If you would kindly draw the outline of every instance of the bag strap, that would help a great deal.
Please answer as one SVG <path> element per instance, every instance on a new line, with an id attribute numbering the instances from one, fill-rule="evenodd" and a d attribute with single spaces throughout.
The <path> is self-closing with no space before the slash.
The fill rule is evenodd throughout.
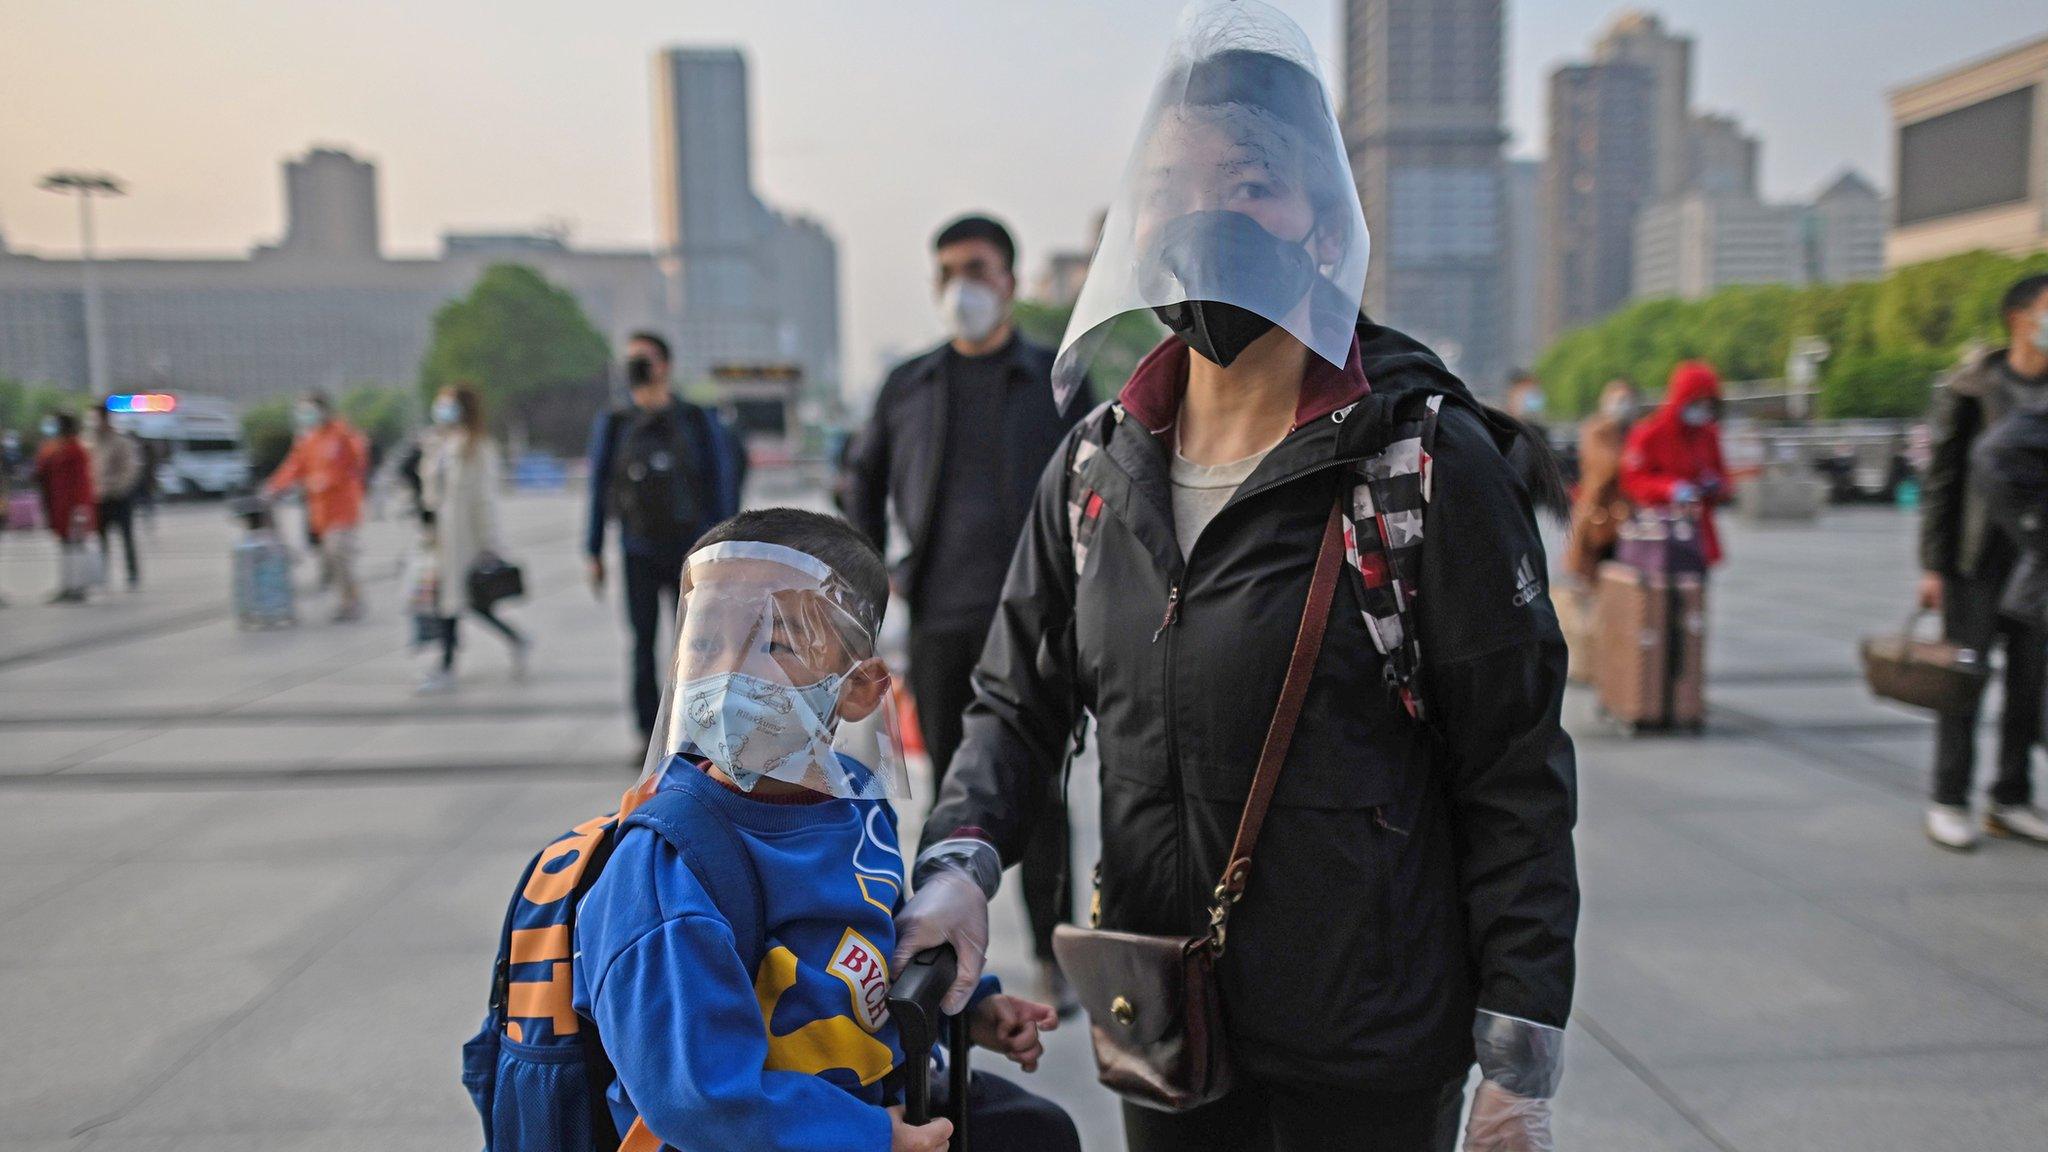
<path id="1" fill-rule="evenodd" d="M 1208 943 L 1216 956 L 1223 954 L 1228 915 L 1245 890 L 1252 861 L 1252 855 L 1279 779 L 1305 700 L 1330 617 L 1339 571 L 1346 553 L 1342 499 L 1332 505 L 1320 546 L 1311 585 L 1281 693 L 1260 756 L 1224 874 L 1215 890 Z"/>

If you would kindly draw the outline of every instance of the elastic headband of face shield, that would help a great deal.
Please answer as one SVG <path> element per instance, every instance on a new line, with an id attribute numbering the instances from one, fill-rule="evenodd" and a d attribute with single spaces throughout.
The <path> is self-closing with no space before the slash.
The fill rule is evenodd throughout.
<path id="1" fill-rule="evenodd" d="M 1191 303 L 1228 305 L 1286 330 L 1324 359 L 1340 367 L 1346 359 L 1364 287 L 1370 242 L 1340 129 L 1308 38 L 1289 18 L 1257 0 L 1203 0 L 1186 8 L 1101 235 L 1102 239 L 1070 321 L 1054 371 L 1055 398 L 1063 408 L 1125 315 L 1150 310 L 1172 320 Z"/>
<path id="2" fill-rule="evenodd" d="M 745 791 L 770 778 L 832 796 L 871 799 L 908 794 L 886 667 L 875 656 L 876 610 L 830 567 L 802 551 L 766 542 L 728 540 L 693 552 L 685 562 L 674 663 L 643 773 L 643 785 L 685 760 L 709 760 Z"/>

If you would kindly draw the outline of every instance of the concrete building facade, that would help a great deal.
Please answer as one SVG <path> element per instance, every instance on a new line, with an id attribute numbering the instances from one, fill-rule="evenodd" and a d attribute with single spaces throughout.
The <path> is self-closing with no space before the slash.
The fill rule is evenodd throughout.
<path id="1" fill-rule="evenodd" d="M 1752 195 L 1696 190 L 1644 206 L 1636 217 L 1633 296 L 1640 299 L 1664 297 L 1698 299 L 1729 285 L 1834 283 L 1880 277 L 1884 271 L 1883 240 L 1888 203 L 1867 180 L 1852 171 L 1842 174 L 1810 204 L 1766 204 Z"/>
<path id="2" fill-rule="evenodd" d="M 1894 90 L 1890 95 L 1896 162 L 1896 205 L 1885 256 L 1890 266 L 1916 263 L 1979 248 L 2017 254 L 2048 249 L 2048 35 Z"/>
<path id="3" fill-rule="evenodd" d="M 1342 119 L 1346 141 L 1373 242 L 1364 306 L 1373 315 L 1430 343 L 1467 381 L 1486 387 L 1507 370 L 1503 290 L 1507 244 L 1502 166 L 1505 135 L 1502 106 L 1504 20 L 1502 0 L 1345 0 L 1343 23 L 1345 58 Z"/>
<path id="4" fill-rule="evenodd" d="M 1507 358 L 1512 365 L 1525 368 L 1533 363 L 1541 351 L 1541 309 L 1544 257 L 1542 203 L 1543 162 L 1537 160 L 1509 160 L 1505 166 L 1508 244 L 1507 301 L 1508 333 Z"/>
<path id="5" fill-rule="evenodd" d="M 1636 214 L 1654 189 L 1657 75 L 1638 63 L 1614 62 L 1566 65 L 1551 73 L 1549 95 L 1549 137 L 1542 191 L 1545 238 L 1541 338 L 1547 344 L 1572 329 L 1604 317 L 1631 297 Z"/>
<path id="6" fill-rule="evenodd" d="M 1733 116 L 1717 114 L 1701 114 L 1692 117 L 1687 138 L 1689 166 L 1686 189 L 1721 195 L 1758 197 L 1761 144 L 1758 138 L 1747 133 Z"/>

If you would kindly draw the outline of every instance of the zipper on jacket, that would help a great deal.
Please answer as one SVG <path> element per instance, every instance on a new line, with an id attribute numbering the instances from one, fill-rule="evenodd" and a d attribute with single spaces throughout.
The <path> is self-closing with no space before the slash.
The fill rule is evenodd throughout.
<path id="1" fill-rule="evenodd" d="M 1179 610 L 1180 593 L 1180 586 L 1176 583 L 1170 586 L 1169 598 L 1161 624 L 1152 637 L 1151 642 L 1155 644 L 1159 641 L 1164 633 L 1177 621 Z"/>

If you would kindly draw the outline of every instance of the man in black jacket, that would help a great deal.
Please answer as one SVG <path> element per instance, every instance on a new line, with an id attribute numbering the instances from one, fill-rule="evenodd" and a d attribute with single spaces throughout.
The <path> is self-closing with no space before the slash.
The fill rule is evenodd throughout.
<path id="1" fill-rule="evenodd" d="M 663 599 L 675 614 L 683 559 L 701 533 L 738 512 L 746 468 L 744 449 L 715 413 L 684 400 L 672 390 L 670 345 L 660 335 L 640 331 L 629 338 L 625 365 L 631 403 L 602 413 L 594 420 L 588 447 L 588 490 L 584 549 L 590 586 L 601 596 L 608 575 L 603 553 L 607 520 L 617 518 L 625 591 L 625 609 L 634 640 L 631 656 L 632 698 L 636 723 L 643 741 L 653 736 L 663 681 L 655 666 Z"/>
<path id="2" fill-rule="evenodd" d="M 2048 820 L 2031 804 L 2031 755 L 2042 734 L 2044 685 L 2048 685 L 2048 654 L 2041 631 L 1999 616 L 1998 604 L 2020 554 L 2014 541 L 1988 514 L 1981 478 L 1970 467 L 1971 450 L 1978 438 L 2014 410 L 2038 407 L 2048 395 L 2048 276 L 2038 275 L 2019 280 L 2005 295 L 2001 310 L 2010 338 L 2007 347 L 1988 352 L 1948 375 L 1936 388 L 1930 415 L 1932 457 L 1922 487 L 1921 604 L 1941 611 L 1948 640 L 1987 654 L 1995 644 L 2005 645 L 2005 704 L 2000 726 L 1999 767 L 1984 825 L 1992 833 L 2048 842 Z M 1969 809 L 1978 716 L 1974 711 L 1942 716 L 1938 722 L 1932 805 L 1926 817 L 1926 833 L 1936 845 L 1958 851 L 1974 848 L 1978 834 Z"/>
<path id="3" fill-rule="evenodd" d="M 893 369 L 878 395 L 871 419 L 850 446 L 842 490 L 844 514 L 887 554 L 890 505 L 910 545 L 893 570 L 894 584 L 910 608 L 909 681 L 936 787 L 943 781 L 962 738 L 961 714 L 973 696 L 970 678 L 997 606 L 1010 557 L 1029 511 L 1038 476 L 1085 403 L 1070 404 L 1065 417 L 1055 408 L 1049 383 L 1053 352 L 1020 337 L 1009 314 L 1015 287 L 1015 244 L 1007 229 L 988 217 L 969 215 L 947 224 L 934 238 L 937 289 L 948 342 Z M 1067 830 L 1063 813 L 1046 819 L 1024 860 L 1024 883 L 1038 957 L 1046 965 L 1047 999 L 1070 1008 L 1051 963 L 1050 933 L 1072 905 L 1066 872 Z"/>

